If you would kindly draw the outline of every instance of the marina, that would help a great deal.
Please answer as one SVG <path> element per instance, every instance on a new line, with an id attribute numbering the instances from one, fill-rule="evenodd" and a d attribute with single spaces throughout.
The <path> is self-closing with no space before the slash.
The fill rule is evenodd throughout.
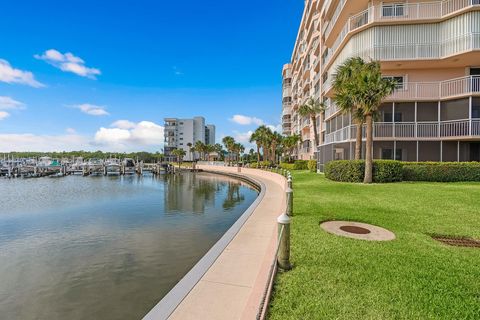
<path id="1" fill-rule="evenodd" d="M 130 158 L 118 159 L 119 158 L 99 159 L 94 158 L 88 159 L 84 159 L 80 157 L 74 158 L 55 159 L 50 157 L 30 158 L 12 158 L 4 156 L 0 163 L 0 177 L 11 178 L 34 178 L 50 176 L 51 177 L 61 177 L 69 175 L 81 175 L 85 176 L 94 175 L 136 175 L 150 174 L 157 175 L 163 173 L 175 173 L 175 167 L 167 162 L 147 163 Z"/>

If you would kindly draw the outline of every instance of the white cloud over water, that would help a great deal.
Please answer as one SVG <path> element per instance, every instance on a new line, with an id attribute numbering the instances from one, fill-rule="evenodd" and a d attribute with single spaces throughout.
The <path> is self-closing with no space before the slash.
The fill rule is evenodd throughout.
<path id="1" fill-rule="evenodd" d="M 108 147 L 112 150 L 120 151 L 133 149 L 142 150 L 146 147 L 154 147 L 158 146 L 158 150 L 163 146 L 164 140 L 164 127 L 150 121 L 143 121 L 136 123 L 126 120 L 120 120 L 113 123 L 110 128 L 101 127 L 96 133 L 94 138 L 94 142 L 96 145 Z"/>
<path id="2" fill-rule="evenodd" d="M 50 49 L 39 55 L 38 54 L 33 56 L 37 59 L 42 60 L 65 72 L 70 72 L 80 76 L 85 77 L 92 79 L 96 79 L 96 76 L 101 75 L 100 69 L 87 67 L 84 60 L 77 56 L 69 52 L 65 53 L 64 54 L 54 49 Z"/>
<path id="3" fill-rule="evenodd" d="M 11 84 L 21 84 L 30 86 L 36 88 L 44 87 L 45 85 L 37 81 L 34 76 L 32 72 L 22 70 L 12 67 L 8 61 L 0 59 L 0 81 Z"/>

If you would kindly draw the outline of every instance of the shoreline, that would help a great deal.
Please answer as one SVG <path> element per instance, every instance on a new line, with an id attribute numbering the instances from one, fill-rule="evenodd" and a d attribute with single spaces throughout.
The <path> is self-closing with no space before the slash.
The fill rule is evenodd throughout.
<path id="1" fill-rule="evenodd" d="M 242 168 L 242 172 L 238 173 L 236 167 L 207 166 L 202 164 L 199 168 L 208 173 L 225 175 L 245 181 L 260 188 L 260 194 L 252 204 L 222 237 L 161 301 L 144 316 L 143 320 L 180 319 L 248 319 L 256 318 L 262 307 L 264 298 L 264 293 L 270 284 L 269 271 L 273 260 L 277 226 L 276 218 L 285 208 L 284 198 L 285 178 L 277 174 L 254 169 Z"/>

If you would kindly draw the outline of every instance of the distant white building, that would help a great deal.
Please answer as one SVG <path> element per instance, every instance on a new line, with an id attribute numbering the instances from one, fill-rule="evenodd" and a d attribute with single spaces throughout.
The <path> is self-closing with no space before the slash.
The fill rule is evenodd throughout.
<path id="1" fill-rule="evenodd" d="M 176 159 L 176 157 L 172 155 L 172 151 L 176 149 L 183 149 L 187 153 L 183 160 L 191 161 L 198 157 L 190 151 L 189 143 L 193 147 L 198 140 L 206 144 L 215 144 L 215 126 L 210 124 L 205 125 L 205 117 L 195 117 L 191 119 L 164 118 L 165 128 L 164 132 L 165 142 L 164 153 L 167 159 L 172 161 Z"/>

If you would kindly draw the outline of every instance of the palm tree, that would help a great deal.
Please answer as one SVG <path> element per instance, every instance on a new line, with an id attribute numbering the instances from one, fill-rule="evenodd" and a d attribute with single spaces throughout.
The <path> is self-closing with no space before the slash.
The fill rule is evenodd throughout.
<path id="1" fill-rule="evenodd" d="M 221 144 L 217 143 L 214 146 L 214 151 L 218 154 L 219 158 L 223 156 L 223 146 Z"/>
<path id="2" fill-rule="evenodd" d="M 359 104 L 358 97 L 354 96 L 352 87 L 356 86 L 356 77 L 365 66 L 366 62 L 360 57 L 348 58 L 344 63 L 337 67 L 333 82 L 333 86 L 335 93 L 335 95 L 333 99 L 339 109 L 345 114 L 350 113 L 356 126 L 355 160 L 361 159 L 362 139 L 362 129 L 365 118 L 362 111 L 359 108 Z"/>
<path id="3" fill-rule="evenodd" d="M 232 148 L 235 143 L 235 139 L 234 138 L 230 136 L 227 136 L 222 139 L 222 142 L 227 150 L 228 154 L 228 161 L 230 164 L 231 160 L 231 156 Z"/>
<path id="4" fill-rule="evenodd" d="M 189 142 L 187 144 L 189 152 L 189 159 L 192 160 L 193 160 L 191 156 L 192 152 L 192 148 L 193 144 Z"/>
<path id="5" fill-rule="evenodd" d="M 200 160 L 204 160 L 205 146 L 205 144 L 201 141 L 196 141 L 194 147 L 196 151 L 197 152 L 198 152 L 200 156 Z"/>
<path id="6" fill-rule="evenodd" d="M 373 118 L 378 115 L 378 110 L 384 98 L 392 94 L 396 87 L 396 81 L 388 78 L 383 78 L 381 72 L 381 64 L 377 61 L 371 61 L 365 64 L 365 65 L 355 78 L 356 86 L 351 86 L 350 89 L 353 96 L 358 97 L 359 108 L 365 117 L 366 125 L 366 143 L 365 172 L 364 183 L 371 183 L 373 179 Z"/>
<path id="7" fill-rule="evenodd" d="M 317 123 L 316 119 L 317 115 L 325 111 L 325 104 L 319 99 L 309 98 L 305 104 L 299 107 L 298 112 L 301 117 L 309 117 L 313 127 L 314 135 L 314 140 L 315 144 L 314 149 L 315 151 L 319 143 Z"/>
<path id="8" fill-rule="evenodd" d="M 283 136 L 277 132 L 276 131 L 271 134 L 270 144 L 271 152 L 271 161 L 274 163 L 276 163 L 276 155 L 277 147 L 281 144 L 283 140 Z"/>
<path id="9" fill-rule="evenodd" d="M 180 168 L 181 164 L 182 161 L 184 156 L 186 155 L 186 151 L 182 149 L 176 149 L 172 151 L 172 154 L 176 156 L 179 168 Z"/>
<path id="10" fill-rule="evenodd" d="M 289 159 L 290 162 L 291 160 L 291 156 L 295 147 L 296 147 L 299 142 L 301 142 L 301 138 L 300 135 L 294 134 L 296 135 L 291 135 L 284 138 L 282 142 L 282 144 L 285 152 L 286 151 L 287 152 Z"/>
<path id="11" fill-rule="evenodd" d="M 261 160 L 260 157 L 260 152 L 261 144 L 260 135 L 258 131 L 259 129 L 257 128 L 251 135 L 249 142 L 251 143 L 255 142 L 257 149 L 257 160 L 258 164 Z"/>

